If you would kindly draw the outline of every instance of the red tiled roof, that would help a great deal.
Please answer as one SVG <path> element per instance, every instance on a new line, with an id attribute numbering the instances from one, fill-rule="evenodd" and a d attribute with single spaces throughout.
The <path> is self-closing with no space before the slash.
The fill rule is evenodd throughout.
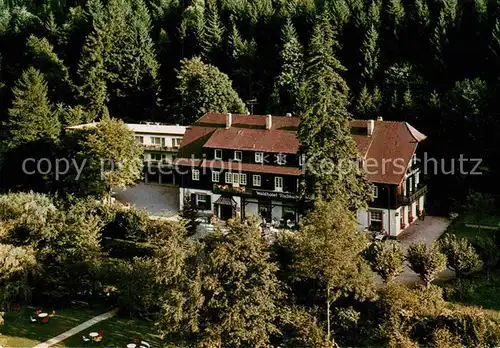
<path id="1" fill-rule="evenodd" d="M 272 116 L 272 130 L 265 130 L 266 116 L 232 114 L 232 127 L 225 129 L 226 114 L 216 113 L 207 113 L 198 120 L 196 124 L 187 129 L 181 148 L 203 137 L 208 137 L 203 147 L 233 149 L 238 150 L 291 153 L 297 153 L 300 144 L 296 136 L 296 129 L 301 121 L 299 117 Z M 367 179 L 377 183 L 400 184 L 404 178 L 404 174 L 419 142 L 427 137 L 405 122 L 381 121 L 374 121 L 374 130 L 371 136 L 367 135 L 367 128 L 368 120 L 351 120 L 350 125 L 353 129 L 353 138 L 361 155 L 366 160 Z M 300 169 L 280 166 L 267 166 L 243 163 L 237 166 L 245 166 L 245 170 L 266 173 L 286 174 L 294 172 L 288 175 L 300 175 Z M 183 157 L 190 157 L 185 153 L 179 154 Z M 354 132 L 355 127 L 358 131 Z"/>
<path id="2" fill-rule="evenodd" d="M 295 131 L 275 130 L 238 128 L 232 127 L 228 129 L 217 129 L 204 146 L 208 148 L 232 149 L 236 150 L 257 151 L 262 151 L 276 153 L 281 153 L 294 154 L 298 152 L 300 144 Z"/>
<path id="3" fill-rule="evenodd" d="M 290 167 L 258 164 L 237 162 L 231 162 L 216 160 L 206 160 L 182 158 L 179 158 L 174 161 L 174 165 L 181 166 L 189 166 L 206 168 L 217 169 L 222 169 L 236 171 L 242 171 L 258 173 L 264 173 L 285 175 L 300 176 L 302 173 L 301 169 L 296 167 Z"/>
<path id="4" fill-rule="evenodd" d="M 419 142 L 427 138 L 411 126 L 405 122 L 376 121 L 372 137 L 364 136 L 361 138 L 372 139 L 366 152 L 361 152 L 366 161 L 367 167 L 367 179 L 372 182 L 381 183 L 386 183 L 399 185 L 402 181 L 407 168 Z"/>

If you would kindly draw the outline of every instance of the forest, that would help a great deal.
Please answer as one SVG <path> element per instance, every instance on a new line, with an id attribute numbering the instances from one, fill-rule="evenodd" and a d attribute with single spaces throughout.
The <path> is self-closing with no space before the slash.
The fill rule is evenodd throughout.
<path id="1" fill-rule="evenodd" d="M 496 177 L 498 172 L 498 81 L 500 74 L 500 7 L 496 1 L 478 0 L 457 1 L 393 0 L 374 1 L 350 0 L 124 0 L 55 1 L 1 0 L 0 6 L 0 114 L 5 144 L 11 143 L 14 135 L 9 129 L 12 125 L 25 122 L 33 125 L 32 134 L 58 134 L 63 126 L 99 119 L 105 114 L 128 121 L 149 121 L 190 124 L 205 111 L 224 111 L 301 115 L 305 110 L 303 101 L 311 91 L 303 87 L 314 65 L 326 63 L 314 59 L 320 54 L 337 63 L 337 69 L 349 88 L 349 111 L 354 118 L 368 119 L 382 116 L 384 120 L 407 121 L 429 137 L 424 146 L 430 157 L 447 159 L 444 169 L 449 170 L 453 158 L 482 158 L 481 177 L 461 174 L 433 176 L 429 200 L 439 213 L 453 203 L 448 197 L 461 198 L 472 188 L 497 193 Z M 39 101 L 30 106 L 30 97 Z M 29 140 L 24 131 L 20 140 Z M 332 41 L 325 45 L 323 35 Z"/>

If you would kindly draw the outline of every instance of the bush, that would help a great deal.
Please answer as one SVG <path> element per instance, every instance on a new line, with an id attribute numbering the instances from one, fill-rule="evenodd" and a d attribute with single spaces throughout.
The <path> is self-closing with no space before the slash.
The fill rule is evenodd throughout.
<path id="1" fill-rule="evenodd" d="M 145 210 L 141 210 L 134 208 L 128 209 L 118 209 L 115 214 L 113 220 L 104 228 L 103 235 L 106 237 L 113 238 L 136 241 L 145 241 L 147 238 L 147 233 L 150 220 L 148 214 Z"/>

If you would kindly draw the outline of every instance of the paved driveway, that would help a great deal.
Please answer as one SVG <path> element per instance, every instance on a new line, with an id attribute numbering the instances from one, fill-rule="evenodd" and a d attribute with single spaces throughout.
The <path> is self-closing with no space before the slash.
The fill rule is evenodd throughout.
<path id="1" fill-rule="evenodd" d="M 400 241 L 405 251 L 405 255 L 409 247 L 412 243 L 424 241 L 429 246 L 431 246 L 432 242 L 439 238 L 446 229 L 450 223 L 448 219 L 439 217 L 427 216 L 424 221 L 419 220 L 405 232 Z M 420 282 L 419 276 L 410 269 L 407 262 L 405 260 L 405 269 L 401 275 L 395 281 L 409 285 L 413 285 Z M 453 277 L 454 273 L 447 269 L 439 275 L 439 279 L 448 279 Z"/>
<path id="2" fill-rule="evenodd" d="M 115 198 L 122 203 L 134 205 L 138 208 L 146 209 L 151 215 L 159 217 L 172 217 L 179 213 L 179 188 L 164 185 L 140 183 L 136 185 L 129 187 L 124 190 L 115 190 Z"/>

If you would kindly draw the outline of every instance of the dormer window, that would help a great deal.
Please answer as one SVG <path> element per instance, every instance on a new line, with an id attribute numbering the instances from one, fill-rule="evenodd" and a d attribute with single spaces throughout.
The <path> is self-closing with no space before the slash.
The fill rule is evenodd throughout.
<path id="1" fill-rule="evenodd" d="M 264 161 L 264 153 L 262 152 L 256 152 L 255 155 L 255 163 L 263 163 Z"/>
<path id="2" fill-rule="evenodd" d="M 242 159 L 242 152 L 240 151 L 234 151 L 234 160 L 237 161 L 241 161 Z"/>
<path id="3" fill-rule="evenodd" d="M 286 155 L 287 154 L 279 153 L 275 155 L 276 159 L 276 163 L 280 165 L 285 165 L 286 163 Z"/>
<path id="4" fill-rule="evenodd" d="M 221 160 L 222 158 L 222 150 L 220 149 L 215 149 L 214 152 L 214 158 L 217 160 Z"/>

